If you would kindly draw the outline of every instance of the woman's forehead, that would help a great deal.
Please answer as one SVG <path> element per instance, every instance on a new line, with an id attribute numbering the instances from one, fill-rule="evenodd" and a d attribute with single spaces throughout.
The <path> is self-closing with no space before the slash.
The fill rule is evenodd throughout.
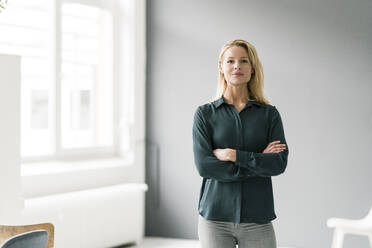
<path id="1" fill-rule="evenodd" d="M 248 54 L 245 48 L 238 46 L 232 46 L 225 51 L 224 56 L 226 58 L 240 58 L 244 57 L 248 58 Z"/>

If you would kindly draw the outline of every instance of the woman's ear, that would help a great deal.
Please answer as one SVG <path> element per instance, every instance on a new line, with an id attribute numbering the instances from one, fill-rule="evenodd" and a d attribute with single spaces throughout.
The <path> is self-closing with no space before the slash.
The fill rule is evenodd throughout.
<path id="1" fill-rule="evenodd" d="M 220 63 L 219 67 L 219 71 L 222 75 L 223 73 L 223 71 Z"/>

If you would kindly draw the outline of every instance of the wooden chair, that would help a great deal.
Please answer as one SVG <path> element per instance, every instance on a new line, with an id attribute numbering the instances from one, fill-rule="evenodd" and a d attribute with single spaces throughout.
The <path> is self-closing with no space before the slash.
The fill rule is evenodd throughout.
<path id="1" fill-rule="evenodd" d="M 38 224 L 19 226 L 8 226 L 0 225 L 0 244 L 4 242 L 7 239 L 15 235 L 35 230 L 46 230 L 48 233 L 49 237 L 46 248 L 53 248 L 54 246 L 54 225 L 51 223 L 40 223 L 42 224 Z"/>

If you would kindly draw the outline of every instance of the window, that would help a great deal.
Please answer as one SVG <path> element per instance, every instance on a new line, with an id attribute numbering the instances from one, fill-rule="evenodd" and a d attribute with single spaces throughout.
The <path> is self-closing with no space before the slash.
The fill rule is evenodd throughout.
<path id="1" fill-rule="evenodd" d="M 114 103 L 119 94 L 114 94 L 115 88 L 114 77 L 113 12 L 109 1 L 84 1 L 30 0 L 11 0 L 6 6 L 6 10 L 0 14 L 0 53 L 21 55 L 21 153 L 23 161 L 77 156 L 86 155 L 115 155 L 118 145 L 114 138 L 118 126 L 115 120 L 121 119 L 115 115 Z"/>
<path id="2" fill-rule="evenodd" d="M 61 70 L 62 74 L 61 83 L 61 142 L 62 148 L 90 147 L 109 146 L 113 144 L 113 134 L 112 130 L 113 124 L 113 101 L 112 56 L 111 52 L 113 48 L 112 31 L 112 17 L 109 12 L 101 8 L 84 5 L 77 3 L 63 3 L 61 11 Z"/>

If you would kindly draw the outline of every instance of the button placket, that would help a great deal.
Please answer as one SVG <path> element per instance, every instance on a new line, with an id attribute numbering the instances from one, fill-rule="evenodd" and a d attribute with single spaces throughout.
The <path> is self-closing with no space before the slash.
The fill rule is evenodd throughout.
<path id="1" fill-rule="evenodd" d="M 239 113 L 236 111 L 235 111 L 236 115 L 237 127 L 237 131 L 236 135 L 238 144 L 237 149 L 242 149 L 243 147 L 242 123 L 240 115 L 246 107 L 246 105 Z M 234 223 L 234 227 L 236 228 L 241 221 L 241 220 L 242 199 L 243 183 L 244 182 L 240 182 L 240 186 L 239 203 L 239 207 L 237 210 L 238 213 L 236 214 L 239 216 L 239 220 L 238 223 Z M 236 110 L 235 107 L 233 108 Z"/>

